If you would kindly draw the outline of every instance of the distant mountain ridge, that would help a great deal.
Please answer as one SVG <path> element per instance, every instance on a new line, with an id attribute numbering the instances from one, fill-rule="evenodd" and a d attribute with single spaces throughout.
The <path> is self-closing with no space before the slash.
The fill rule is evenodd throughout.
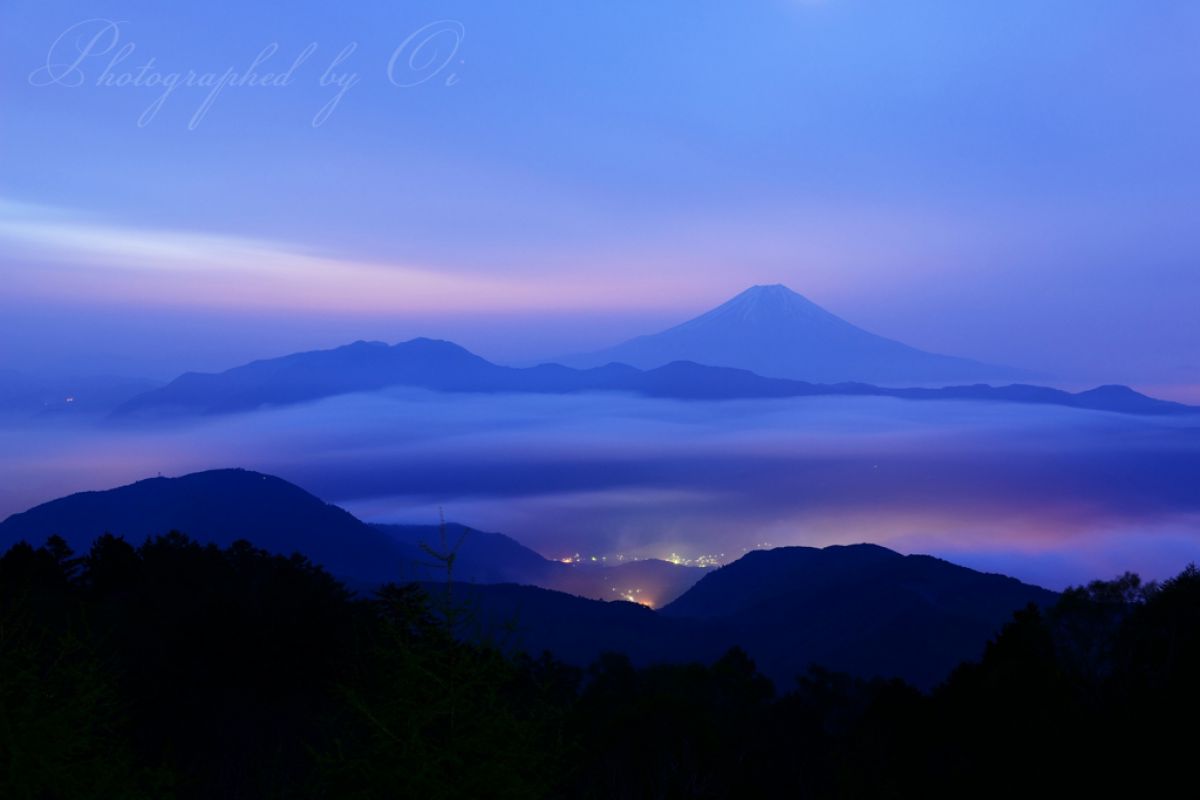
<path id="1" fill-rule="evenodd" d="M 450 342 L 420 338 L 393 345 L 362 341 L 330 350 L 312 351 L 252 362 L 217 374 L 186 373 L 165 386 L 139 395 L 117 409 L 116 417 L 230 413 L 307 402 L 348 393 L 371 392 L 403 385 L 444 392 L 561 394 L 607 391 L 678 400 L 715 400 L 839 396 L 887 397 L 911 400 L 973 400 L 1051 405 L 1139 414 L 1197 413 L 1196 408 L 1144 396 L 1126 387 L 1110 386 L 1079 393 L 1028 385 L 994 386 L 978 385 L 937 388 L 884 388 L 861 383 L 817 384 L 763 376 L 744 370 L 679 361 L 647 371 L 616 363 L 588 369 L 577 369 L 552 363 L 520 369 L 494 364 Z"/>
<path id="2" fill-rule="evenodd" d="M 708 312 L 659 333 L 641 336 L 597 352 L 566 358 L 564 362 L 577 367 L 590 367 L 615 361 L 650 370 L 679 360 L 748 370 L 763 376 L 819 383 L 861 382 L 895 386 L 959 383 L 1024 381 L 1034 377 L 1029 372 L 956 357 L 925 352 L 885 337 L 878 336 L 847 322 L 781 284 L 753 286 Z"/>
<path id="3" fill-rule="evenodd" d="M 924 687 L 933 684 L 958 662 L 979 656 L 987 639 L 1020 607 L 1053 601 L 1053 593 L 1002 576 L 988 575 L 925 556 L 905 556 L 875 545 L 755 551 L 711 573 L 651 560 L 609 568 L 574 567 L 549 561 L 500 534 L 467 535 L 455 564 L 456 596 L 474 599 L 483 621 L 506 626 L 515 621 L 521 646 L 536 654 L 545 648 L 574 663 L 587 664 L 606 651 L 623 651 L 637 662 L 712 660 L 733 644 L 744 646 L 768 676 L 788 684 L 812 662 L 862 675 L 900 676 Z M 389 581 L 437 582 L 445 577 L 436 567 L 420 568 L 437 560 L 419 545 L 423 542 L 439 548 L 439 526 L 371 526 L 279 478 L 244 470 L 216 470 L 174 478 L 153 478 L 108 491 L 80 493 L 46 503 L 0 522 L 0 551 L 22 540 L 39 544 L 52 534 L 62 535 L 77 552 L 86 553 L 93 538 L 109 531 L 139 545 L 145 538 L 177 530 L 201 542 L 226 546 L 242 538 L 262 549 L 281 554 L 301 553 L 361 590 Z M 550 580 L 619 581 L 623 570 L 663 571 L 699 581 L 660 612 L 627 602 L 602 602 L 540 587 L 516 585 L 530 573 Z M 448 525 L 446 540 L 457 543 L 466 529 Z"/>

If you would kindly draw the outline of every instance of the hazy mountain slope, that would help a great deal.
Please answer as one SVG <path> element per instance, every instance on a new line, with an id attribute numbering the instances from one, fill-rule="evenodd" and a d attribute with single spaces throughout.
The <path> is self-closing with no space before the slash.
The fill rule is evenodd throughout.
<path id="1" fill-rule="evenodd" d="M 627 600 L 657 608 L 675 599 L 689 589 L 710 570 L 697 567 L 680 565 L 657 559 L 640 559 L 613 565 L 598 565 L 586 563 L 565 565 L 554 577 L 539 585 L 583 596 L 608 600 Z"/>
<path id="2" fill-rule="evenodd" d="M 941 384 L 968 381 L 1007 381 L 1030 377 L 1019 370 L 926 352 L 865 331 L 834 315 L 783 285 L 753 286 L 718 307 L 668 330 L 639 337 L 598 352 L 564 359 L 567 364 L 584 367 L 614 362 L 650 369 L 676 361 L 691 361 L 707 365 L 735 367 L 767 376 L 815 382 L 861 381 L 889 385 Z"/>
<path id="3" fill-rule="evenodd" d="M 117 410 L 118 415 L 179 413 L 223 413 L 299 403 L 348 393 L 373 391 L 394 386 L 410 386 L 440 391 L 489 392 L 562 393 L 604 389 L 626 390 L 628 381 L 639 371 L 618 364 L 585 371 L 550 364 L 524 369 L 496 365 L 451 342 L 420 338 L 390 346 L 381 342 L 360 341 L 330 350 L 305 352 L 253 362 L 219 373 L 185 373 L 165 386 L 134 398 Z"/>
<path id="4" fill-rule="evenodd" d="M 472 583 L 510 583 L 532 585 L 598 600 L 631 599 L 644 604 L 658 606 L 675 599 L 704 576 L 708 570 L 652 559 L 629 561 L 619 564 L 565 563 L 545 558 L 506 535 L 475 530 L 450 522 L 445 528 L 446 549 L 442 544 L 443 532 L 439 526 L 399 525 L 379 524 L 372 526 L 398 541 L 417 548 L 427 545 L 440 553 L 457 546 L 453 574 L 455 580 Z M 444 577 L 444 573 L 430 567 L 416 571 L 421 579 L 435 580 Z M 427 555 L 424 563 L 437 564 L 436 559 Z"/>
<path id="5" fill-rule="evenodd" d="M 418 385 L 441 389 L 494 385 L 505 370 L 451 343 L 426 339 L 416 339 L 393 347 L 380 342 L 358 342 L 330 350 L 298 353 L 278 358 L 257 361 L 216 374 L 186 373 L 162 388 L 141 395 L 118 409 L 122 413 L 146 410 L 215 413 L 249 409 L 265 405 L 285 405 L 351 392 L 370 391 L 396 385 Z"/>
<path id="6" fill-rule="evenodd" d="M 439 525 L 413 525 L 373 524 L 373 528 L 413 548 L 422 549 L 426 546 L 438 553 L 445 553 L 457 547 L 452 575 L 455 580 L 477 583 L 513 583 L 543 585 L 557 569 L 566 565 L 550 561 L 506 535 L 473 530 L 458 523 L 448 523 L 443 530 Z M 431 569 L 423 578 L 436 580 L 445 576 Z M 437 558 L 427 554 L 424 561 L 434 565 L 438 563 Z M 443 534 L 446 542 L 443 546 Z"/>
<path id="7" fill-rule="evenodd" d="M 347 393 L 378 391 L 385 388 L 405 386 L 447 392 L 557 394 L 612 391 L 651 397 L 698 401 L 826 396 L 872 396 L 924 401 L 963 400 L 1052 405 L 1140 414 L 1197 413 L 1197 408 L 1151 398 L 1122 386 L 1106 386 L 1078 393 L 1022 384 L 1004 386 L 970 385 L 935 388 L 887 388 L 859 382 L 824 384 L 765 377 L 746 370 L 680 361 L 643 371 L 620 363 L 580 370 L 552 363 L 524 369 L 495 365 L 450 342 L 416 339 L 391 346 L 377 342 L 359 342 L 332 350 L 307 352 L 256 362 L 215 374 L 186 373 L 163 387 L 140 394 L 116 409 L 117 418 L 134 419 L 226 413 L 312 401 Z"/>

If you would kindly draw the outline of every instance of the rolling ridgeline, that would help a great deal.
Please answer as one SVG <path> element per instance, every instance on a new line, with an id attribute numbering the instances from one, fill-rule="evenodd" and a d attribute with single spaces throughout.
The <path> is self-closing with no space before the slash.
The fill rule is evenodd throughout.
<path id="1" fill-rule="evenodd" d="M 395 387 L 409 387 L 441 392 L 497 394 L 564 394 L 617 392 L 662 399 L 705 401 L 824 397 L 880 397 L 916 401 L 958 400 L 1043 405 L 1147 415 L 1197 414 L 1193 406 L 1147 397 L 1125 386 L 1104 386 L 1077 393 L 1026 384 L 891 388 L 856 382 L 821 384 L 762 376 L 746 370 L 678 360 L 646 371 L 619 362 L 581 370 L 553 363 L 524 368 L 496 365 L 450 342 L 421 338 L 393 345 L 362 341 L 329 350 L 307 352 L 254 362 L 219 373 L 185 373 L 165 386 L 137 395 L 114 409 L 111 418 L 126 421 L 241 412 L 315 401 L 344 394 L 375 392 Z"/>
<path id="2" fill-rule="evenodd" d="M 566 356 L 553 363 L 521 368 L 494 364 L 449 341 L 420 338 L 394 344 L 360 341 L 331 349 L 303 352 L 255 361 L 217 373 L 186 372 L 164 385 L 135 379 L 84 377 L 47 380 L 0 370 L 0 413 L 102 415 L 123 422 L 231 413 L 311 402 L 350 393 L 372 393 L 403 386 L 438 392 L 497 394 L 569 394 L 606 392 L 685 401 L 706 401 L 825 397 L 880 397 L 916 401 L 972 401 L 1044 405 L 1143 415 L 1198 414 L 1199 408 L 1145 396 L 1125 386 L 1108 385 L 1077 393 L 1028 383 L 1041 377 L 1028 371 L 926 352 L 857 328 L 782 285 L 751 287 L 720 306 L 675 327 L 590 354 Z"/>
<path id="3" fill-rule="evenodd" d="M 866 679 L 813 666 L 774 684 L 741 648 L 730 648 L 705 663 L 638 665 L 622 654 L 606 653 L 584 668 L 512 646 L 512 627 L 487 620 L 486 586 L 390 584 L 357 596 L 307 558 L 270 554 L 241 541 L 222 547 L 171 534 L 138 545 L 104 535 L 79 555 L 56 536 L 39 548 L 17 543 L 0 556 L 0 794 L 7 798 L 217 797 L 634 798 L 1011 796 L 1024 791 L 1104 797 L 1176 789 L 1192 780 L 1193 722 L 1200 707 L 1200 574 L 1193 568 L 1160 586 L 1144 586 L 1130 575 L 1019 609 L 981 651 L 925 694 L 899 679 Z M 769 584 L 825 551 L 757 554 L 751 583 L 742 582 L 732 567 L 710 574 L 679 600 L 678 614 L 742 614 L 770 594 Z M 604 604 L 563 596 L 597 614 L 606 606 L 650 620 L 654 613 L 627 603 Z M 823 571 L 822 578 L 875 606 L 868 586 Z M 873 547 L 863 554 L 880 565 L 904 558 Z M 884 642 L 904 648 L 903 636 L 939 635 L 916 627 Z M 574 616 L 578 636 L 588 636 L 593 616 Z M 745 592 L 732 609 L 718 601 L 736 588 Z"/>
<path id="4" fill-rule="evenodd" d="M 0 524 L 0 548 L 22 541 L 40 543 L 57 534 L 73 551 L 86 552 L 97 538 L 110 532 L 135 545 L 176 530 L 206 544 L 228 547 L 241 540 L 278 555 L 302 554 L 353 589 L 367 593 L 388 582 L 445 582 L 446 570 L 436 554 L 455 550 L 452 573 L 456 593 L 475 609 L 482 625 L 512 627 L 512 645 L 537 654 L 544 650 L 581 667 L 610 651 L 626 653 L 634 663 L 709 661 L 736 644 L 746 650 L 767 676 L 784 685 L 814 662 L 865 677 L 899 677 L 925 689 L 939 682 L 958 662 L 977 657 L 990 637 L 1021 607 L 1054 603 L 1054 593 L 1006 577 L 981 573 L 927 556 L 905 556 L 875 545 L 817 548 L 794 547 L 752 552 L 728 566 L 709 571 L 657 561 L 638 561 L 611 567 L 564 564 L 546 559 L 503 535 L 469 533 L 460 526 L 447 526 L 445 545 L 437 527 L 371 526 L 281 479 L 244 470 L 217 470 L 173 478 L 153 478 L 108 491 L 77 493 L 14 515 Z M 615 599 L 622 582 L 648 589 L 662 607 L 656 611 L 634 603 L 601 601 L 575 595 Z"/>
<path id="5" fill-rule="evenodd" d="M 696 401 L 820 397 L 885 397 L 916 401 L 961 400 L 1048 405 L 1136 414 L 1193 414 L 1199 410 L 1186 405 L 1150 398 L 1123 386 L 1104 386 L 1076 393 L 1018 382 L 1038 377 L 1028 371 L 985 364 L 972 360 L 929 353 L 857 328 L 782 285 L 751 287 L 722 305 L 676 327 L 591 354 L 565 357 L 562 361 L 524 368 L 496 365 L 451 342 L 421 338 L 395 344 L 359 341 L 345 346 L 256 361 L 218 373 L 185 373 L 166 385 L 137 394 L 117 406 L 113 416 L 122 420 L 228 413 L 314 401 L 343 394 L 374 392 L 394 387 L 414 387 L 439 392 L 556 394 L 619 392 L 654 398 Z"/>

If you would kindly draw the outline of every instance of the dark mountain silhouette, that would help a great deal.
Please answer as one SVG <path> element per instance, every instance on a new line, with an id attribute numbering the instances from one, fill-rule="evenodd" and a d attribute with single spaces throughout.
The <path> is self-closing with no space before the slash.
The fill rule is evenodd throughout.
<path id="1" fill-rule="evenodd" d="M 504 534 L 478 531 L 456 523 L 447 523 L 444 529 L 438 525 L 414 525 L 372 524 L 372 528 L 383 533 L 393 540 L 416 549 L 426 546 L 443 553 L 455 550 L 455 557 L 452 576 L 454 580 L 476 583 L 514 583 L 543 585 L 542 580 L 550 574 L 556 566 L 566 566 L 549 560 Z M 427 555 L 425 561 L 435 560 Z"/>
<path id="2" fill-rule="evenodd" d="M 956 662 L 978 656 L 985 642 L 1017 608 L 1052 601 L 1054 594 L 1005 577 L 980 573 L 926 556 L 905 556 L 875 545 L 757 551 L 710 573 L 657 561 L 640 561 L 613 567 L 565 564 L 549 561 L 504 535 L 468 532 L 461 526 L 447 524 L 444 533 L 449 548 L 460 544 L 454 570 L 457 596 L 469 598 L 485 624 L 514 631 L 521 645 L 535 653 L 545 648 L 581 665 L 610 650 L 627 652 L 635 662 L 712 660 L 733 645 L 744 647 L 771 678 L 788 683 L 812 662 L 861 675 L 899 676 L 925 687 L 941 679 Z M 0 551 L 22 540 L 38 544 L 58 534 L 77 552 L 86 552 L 96 538 L 109 531 L 135 544 L 176 529 L 201 542 L 225 546 L 242 539 L 268 552 L 304 555 L 361 590 L 391 581 L 425 581 L 444 586 L 444 573 L 422 542 L 438 551 L 444 534 L 440 526 L 371 526 L 281 479 L 245 470 L 217 470 L 173 478 L 153 478 L 108 491 L 78 493 L 12 516 L 0 524 Z M 660 602 L 699 576 L 701 580 L 658 613 L 628 602 L 603 602 L 518 583 L 539 583 L 603 597 L 658 580 L 643 599 Z"/>
<path id="3" fill-rule="evenodd" d="M 952 606 L 960 611 L 990 616 L 998 612 L 994 602 L 1007 607 L 1015 596 L 1019 603 L 1050 601 L 1054 593 L 1026 585 L 1008 576 L 982 573 L 925 555 L 906 556 L 875 544 L 821 547 L 788 547 L 751 551 L 737 561 L 708 573 L 685 594 L 661 610 L 668 616 L 714 619 L 731 619 L 746 615 L 761 616 L 761 607 L 820 603 L 826 591 L 861 584 L 891 583 L 918 591 L 931 603 Z M 1007 620 L 1010 609 L 1001 612 Z"/>
<path id="4" fill-rule="evenodd" d="M 716 636 L 709 621 L 667 616 L 627 603 L 599 603 L 523 586 L 387 585 L 369 597 L 357 596 L 305 560 L 273 555 L 242 542 L 223 549 L 174 534 L 135 547 L 106 536 L 81 558 L 56 539 L 37 549 L 21 543 L 0 554 L 0 706 L 3 710 L 5 770 L 0 770 L 0 796 L 7 798 L 211 797 L 400 797 L 623 798 L 644 796 L 725 798 L 958 796 L 965 786 L 986 797 L 1016 796 L 1032 785 L 1061 789 L 1066 796 L 1169 795 L 1190 784 L 1194 744 L 1184 724 L 1200 710 L 1200 572 L 1194 565 L 1162 583 L 1144 584 L 1134 573 L 1068 590 L 1050 608 L 1022 607 L 982 651 L 926 694 L 897 679 L 868 680 L 815 665 L 794 681 L 785 675 L 773 687 L 746 651 L 735 647 L 706 660 Z M 787 592 L 790 570 L 809 571 L 824 555 L 790 553 L 776 563 L 760 557 L 747 575 Z M 885 657 L 884 672 L 904 670 L 908 654 L 883 635 L 864 640 Z M 895 554 L 844 547 L 826 556 L 894 565 Z M 586 669 L 539 651 L 539 640 Z M 776 639 L 791 646 L 795 633 L 784 624 Z M 934 623 L 921 632 L 936 637 L 943 629 Z M 726 574 L 711 584 L 739 586 Z M 619 651 L 636 650 L 638 665 Z"/>
<path id="5" fill-rule="evenodd" d="M 821 549 L 797 547 L 752 552 L 736 562 L 706 575 L 689 591 L 661 611 L 664 616 L 714 621 L 736 632 L 739 644 L 754 654 L 766 673 L 777 675 L 798 673 L 805 665 L 804 659 L 856 674 L 883 674 L 884 665 L 916 684 L 926 686 L 942 678 L 957 662 L 979 656 L 979 648 L 1019 609 L 1031 603 L 1048 606 L 1058 595 L 1005 576 L 982 573 L 925 555 L 902 555 L 882 547 L 865 544 Z"/>
<path id="6" fill-rule="evenodd" d="M 106 491 L 79 493 L 43 504 L 0 522 L 0 550 L 22 540 L 39 544 L 51 535 L 61 535 L 75 551 L 87 551 L 93 540 L 106 532 L 121 536 L 136 545 L 148 538 L 177 530 L 199 541 L 224 546 L 242 538 L 269 552 L 287 555 L 299 551 L 358 589 L 366 590 L 386 581 L 439 580 L 446 574 L 434 553 L 443 551 L 441 526 L 370 525 L 279 478 L 244 470 L 228 469 L 196 473 L 176 478 L 154 478 Z M 641 561 L 615 566 L 565 564 L 547 559 L 503 534 L 475 531 L 450 522 L 444 531 L 450 547 L 458 546 L 453 573 L 454 580 L 471 583 L 514 583 L 542 586 L 597 599 L 617 599 L 622 593 L 643 587 L 646 596 L 661 604 L 679 595 L 703 576 L 703 570 L 656 561 Z"/>
<path id="7" fill-rule="evenodd" d="M 376 583 L 395 579 L 416 560 L 428 560 L 416 549 L 396 542 L 342 510 L 279 478 L 237 468 L 195 473 L 176 478 L 152 478 L 110 490 L 77 493 L 13 515 L 0 524 L 0 549 L 22 540 L 38 545 L 50 535 L 60 535 L 75 551 L 88 551 L 93 540 L 105 533 L 117 534 L 136 546 L 149 537 L 180 531 L 199 541 L 225 546 L 242 538 L 265 550 L 281 554 L 302 553 L 334 574 L 358 582 Z"/>
<path id="8" fill-rule="evenodd" d="M 871 396 L 915 400 L 966 400 L 1042 404 L 1142 414 L 1196 413 L 1196 408 L 1143 396 L 1126 387 L 1112 386 L 1075 394 L 1051 388 L 1025 385 L 994 387 L 982 384 L 941 388 L 885 388 L 862 383 L 818 384 L 762 376 L 745 370 L 680 361 L 644 371 L 619 363 L 583 370 L 552 364 L 520 369 L 493 364 L 450 342 L 416 339 L 390 346 L 380 342 L 359 342 L 331 350 L 306 352 L 247 364 L 218 374 L 186 373 L 163 387 L 139 395 L 117 409 L 118 417 L 229 413 L 316 400 L 347 393 L 372 392 L 389 387 L 405 386 L 448 392 L 560 394 L 605 391 L 625 392 L 651 397 L 690 400 L 712 400 L 833 396 Z"/>
<path id="9" fill-rule="evenodd" d="M 1007 381 L 1031 378 L 1029 372 L 931 353 L 865 331 L 829 312 L 785 286 L 779 284 L 749 288 L 723 304 L 691 320 L 656 334 L 641 336 L 602 351 L 566 359 L 566 363 L 584 367 L 618 361 L 649 370 L 678 360 L 745 369 L 766 376 L 816 382 L 861 381 L 888 385 L 939 384 L 967 381 Z"/>
<path id="10" fill-rule="evenodd" d="M 548 651 L 569 664 L 588 666 L 604 653 L 624 653 L 636 664 L 683 663 L 696 660 L 709 661 L 720 655 L 723 636 L 706 622 L 666 617 L 640 604 L 619 600 L 605 602 L 542 588 L 509 584 L 476 584 L 458 588 L 454 597 L 476 616 L 476 624 L 486 634 L 494 638 L 508 637 L 508 648 L 537 654 Z M 427 584 L 425 588 L 435 598 L 445 589 L 440 584 Z"/>
<path id="11" fill-rule="evenodd" d="M 1004 576 L 982 573 L 928 556 L 902 554 L 874 545 L 820 548 L 791 547 L 751 552 L 734 563 L 708 574 L 677 600 L 656 612 L 627 603 L 601 603 L 542 589 L 508 585 L 468 587 L 467 596 L 493 629 L 513 629 L 517 645 L 533 652 L 548 650 L 573 663 L 586 665 L 608 651 L 624 652 L 638 665 L 695 660 L 711 661 L 734 645 L 745 649 L 766 676 L 787 687 L 813 663 L 864 677 L 900 677 L 925 689 L 943 680 L 958 663 L 980 657 L 987 641 L 1019 610 L 1033 603 L 1049 607 L 1058 595 Z"/>
<path id="12" fill-rule="evenodd" d="M 766 603 L 801 592 L 812 594 L 877 574 L 882 568 L 891 566 L 904 557 L 893 551 L 873 544 L 847 547 L 834 546 L 823 549 L 807 547 L 785 547 L 750 552 L 734 563 L 713 571 L 680 598 L 663 608 L 665 615 L 706 619 L 732 618 Z"/>

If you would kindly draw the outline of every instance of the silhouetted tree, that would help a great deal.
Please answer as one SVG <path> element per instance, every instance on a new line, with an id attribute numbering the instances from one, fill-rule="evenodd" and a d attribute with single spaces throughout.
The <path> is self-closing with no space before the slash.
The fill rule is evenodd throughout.
<path id="1" fill-rule="evenodd" d="M 471 593 L 453 591 L 433 598 L 422 585 L 388 585 L 369 597 L 357 596 L 303 557 L 270 555 L 242 541 L 223 549 L 174 533 L 136 545 L 106 534 L 80 559 L 56 538 L 37 548 L 18 543 L 0 558 L 0 798 L 281 798 L 326 797 L 700 798 L 1005 796 L 1030 792 L 1104 796 L 1189 785 L 1196 743 L 1191 728 L 1200 703 L 1200 573 L 1193 567 L 1158 586 L 1128 575 L 1064 592 L 1056 607 L 1020 610 L 974 663 L 963 664 L 929 695 L 896 680 L 863 679 L 814 667 L 780 695 L 737 647 L 711 664 L 636 666 L 620 654 L 606 655 L 586 670 L 498 646 L 467 601 Z"/>

